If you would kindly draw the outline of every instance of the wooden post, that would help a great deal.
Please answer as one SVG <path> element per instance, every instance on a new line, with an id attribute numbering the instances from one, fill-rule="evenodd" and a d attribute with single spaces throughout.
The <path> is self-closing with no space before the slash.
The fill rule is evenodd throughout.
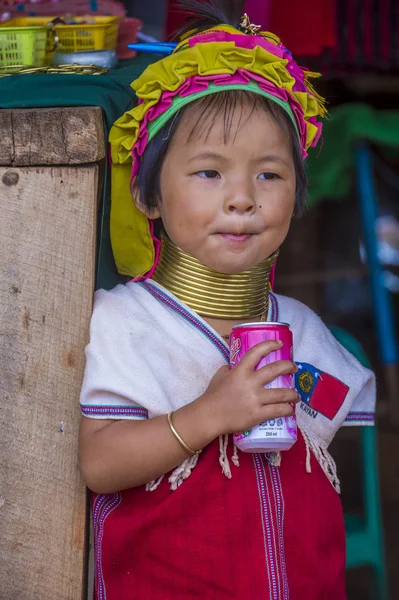
<path id="1" fill-rule="evenodd" d="M 105 157 L 101 110 L 97 108 L 14 110 L 0 111 L 0 166 L 0 473 L 0 598 L 31 600 L 79 600 L 86 595 L 87 515 L 86 491 L 77 467 L 77 440 L 79 417 L 79 394 L 84 366 L 84 348 L 87 342 L 94 287 L 95 259 L 95 236 L 100 169 L 96 163 Z"/>

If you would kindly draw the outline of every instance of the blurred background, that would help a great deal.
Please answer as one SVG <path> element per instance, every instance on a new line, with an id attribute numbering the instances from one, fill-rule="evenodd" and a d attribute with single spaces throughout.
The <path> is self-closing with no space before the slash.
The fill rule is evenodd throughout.
<path id="1" fill-rule="evenodd" d="M 247 8 L 251 21 L 277 34 L 299 63 L 323 74 L 317 89 L 327 99 L 329 111 L 320 148 L 309 155 L 309 203 L 304 219 L 295 220 L 278 262 L 275 291 L 302 300 L 319 314 L 327 324 L 340 334 L 359 342 L 378 379 L 378 397 L 375 435 L 371 428 L 348 427 L 341 429 L 331 449 L 339 468 L 348 539 L 348 595 L 350 600 L 397 599 L 399 584 L 399 543 L 399 410 L 397 320 L 399 300 L 399 1 L 392 0 L 248 0 Z M 0 0 L 0 18 L 4 27 L 10 27 L 10 20 L 50 15 L 64 19 L 84 16 L 89 24 L 99 15 L 118 17 L 117 70 L 141 60 L 127 46 L 127 42 L 168 39 L 185 16 L 173 7 L 173 0 L 59 0 L 55 2 Z M 0 68 L 8 67 L 0 48 Z"/>

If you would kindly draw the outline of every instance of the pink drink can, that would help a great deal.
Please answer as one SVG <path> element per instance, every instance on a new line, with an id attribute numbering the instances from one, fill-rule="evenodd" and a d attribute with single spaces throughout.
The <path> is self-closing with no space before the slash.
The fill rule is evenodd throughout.
<path id="1" fill-rule="evenodd" d="M 279 340 L 283 342 L 283 346 L 262 359 L 255 368 L 258 369 L 273 362 L 281 360 L 293 360 L 293 337 L 288 324 L 277 322 L 264 322 L 260 323 L 249 323 L 233 327 L 230 337 L 230 369 L 234 367 L 240 361 L 244 354 L 257 344 L 270 340 Z M 297 439 L 297 430 L 295 414 L 292 416 L 279 418 L 266 421 L 255 427 L 241 433 L 234 434 L 234 444 L 244 452 L 269 452 L 279 450 L 289 450 Z M 288 374 L 279 376 L 264 388 L 294 388 L 294 375 Z"/>

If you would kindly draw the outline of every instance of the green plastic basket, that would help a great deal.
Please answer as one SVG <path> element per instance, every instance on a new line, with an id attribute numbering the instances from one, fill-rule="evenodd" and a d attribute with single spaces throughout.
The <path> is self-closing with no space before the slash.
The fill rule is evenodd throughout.
<path id="1" fill-rule="evenodd" d="M 22 26 L 0 26 L 0 68 L 12 71 L 12 67 L 17 68 L 23 66 L 42 66 L 46 64 L 46 49 L 48 42 L 48 36 L 49 32 L 47 26 L 34 26 L 30 27 Z"/>

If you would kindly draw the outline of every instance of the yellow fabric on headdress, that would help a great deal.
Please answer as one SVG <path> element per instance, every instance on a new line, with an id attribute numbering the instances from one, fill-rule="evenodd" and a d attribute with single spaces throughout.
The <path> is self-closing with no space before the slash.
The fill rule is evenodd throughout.
<path id="1" fill-rule="evenodd" d="M 191 48 L 185 39 L 170 56 L 148 66 L 139 78 L 130 85 L 143 102 L 127 112 L 115 122 L 110 133 L 110 142 L 112 162 L 111 207 L 111 239 L 114 256 L 118 271 L 122 274 L 134 277 L 143 275 L 150 270 L 154 262 L 154 249 L 147 219 L 135 208 L 130 192 L 129 186 L 132 164 L 132 149 L 137 140 L 140 125 L 147 111 L 158 103 L 164 91 L 175 91 L 189 78 L 197 75 L 204 76 L 220 74 L 233 74 L 239 69 L 254 73 L 271 82 L 278 88 L 284 89 L 301 104 L 306 124 L 306 149 L 310 146 L 318 131 L 317 127 L 308 121 L 309 117 L 324 116 L 325 110 L 322 102 L 307 83 L 310 93 L 293 91 L 295 80 L 286 68 L 288 61 L 278 57 L 259 46 L 252 49 L 237 47 L 234 42 L 214 42 L 198 43 Z M 234 27 L 220 26 L 212 29 L 241 35 Z M 277 38 L 271 34 L 260 33 L 274 44 Z M 317 74 L 306 72 L 305 78 L 317 77 Z"/>
<path id="2" fill-rule="evenodd" d="M 135 207 L 130 191 L 130 184 L 131 166 L 115 163 L 112 168 L 111 187 L 111 206 L 110 225 L 112 249 L 118 272 L 123 275 L 134 277 L 141 275 L 149 271 L 154 261 L 155 255 L 148 219 Z"/>

